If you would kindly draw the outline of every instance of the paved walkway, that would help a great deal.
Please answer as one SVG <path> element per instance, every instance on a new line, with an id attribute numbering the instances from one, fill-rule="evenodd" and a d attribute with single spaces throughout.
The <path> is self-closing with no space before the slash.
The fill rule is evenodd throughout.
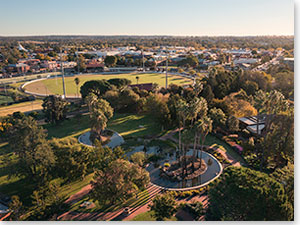
<path id="1" fill-rule="evenodd" d="M 160 188 L 153 185 L 148 185 L 147 189 L 149 196 L 145 199 L 141 199 L 142 203 L 143 204 L 139 204 L 139 202 L 135 203 L 130 207 L 131 209 L 131 213 L 129 216 L 125 216 L 122 214 L 124 210 L 124 207 L 121 208 L 114 211 L 105 213 L 101 212 L 98 212 L 88 213 L 71 211 L 64 213 L 58 217 L 58 220 L 85 220 L 83 221 L 92 220 L 99 220 L 103 221 L 120 220 L 130 220 L 139 214 L 148 211 L 148 206 L 152 200 L 156 195 L 157 194 L 161 192 Z M 73 204 L 77 202 L 88 193 L 91 189 L 91 185 L 88 185 L 82 189 L 77 193 L 69 197 L 65 202 L 71 204 Z"/>
<path id="2" fill-rule="evenodd" d="M 90 184 L 84 187 L 78 192 L 70 196 L 65 202 L 65 203 L 69 204 L 73 204 L 75 203 L 81 199 L 91 191 L 92 187 Z"/>
<path id="3" fill-rule="evenodd" d="M 110 138 L 109 143 L 104 146 L 106 146 L 110 148 L 114 148 L 118 146 L 119 146 L 125 142 L 122 136 L 116 132 L 114 132 L 112 136 Z M 93 146 L 91 141 L 90 138 L 90 131 L 89 131 L 79 136 L 78 141 L 83 144 L 91 147 Z"/>

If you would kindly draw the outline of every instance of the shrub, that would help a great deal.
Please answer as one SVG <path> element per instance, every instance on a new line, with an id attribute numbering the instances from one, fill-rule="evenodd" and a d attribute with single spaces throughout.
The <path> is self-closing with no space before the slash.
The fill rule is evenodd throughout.
<path id="1" fill-rule="evenodd" d="M 208 167 L 209 166 L 212 165 L 212 159 L 209 158 L 207 162 Z"/>
<path id="2" fill-rule="evenodd" d="M 159 155 L 155 154 L 150 154 L 148 157 L 148 161 L 151 162 L 156 162 L 161 159 L 163 158 Z"/>
<path id="3" fill-rule="evenodd" d="M 37 119 L 39 114 L 37 113 L 39 112 L 34 111 L 33 112 L 29 112 L 31 113 L 27 114 L 35 119 Z"/>
<path id="4" fill-rule="evenodd" d="M 145 163 L 146 159 L 146 154 L 143 152 L 137 152 L 133 154 L 132 154 L 130 158 L 132 162 L 140 166 L 141 167 L 143 167 Z"/>

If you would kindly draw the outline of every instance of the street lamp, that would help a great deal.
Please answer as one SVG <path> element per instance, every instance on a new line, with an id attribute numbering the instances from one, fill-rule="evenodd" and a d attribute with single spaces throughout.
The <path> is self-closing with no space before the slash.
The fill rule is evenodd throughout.
<path id="1" fill-rule="evenodd" d="M 66 97 L 66 90 L 65 85 L 64 72 L 63 68 L 62 55 L 62 46 L 61 48 L 61 57 L 60 55 L 61 65 L 62 78 L 63 88 L 63 94 L 62 98 L 65 99 Z"/>
<path id="2" fill-rule="evenodd" d="M 167 53 L 166 66 L 166 90 L 168 87 L 168 65 L 169 53 Z"/>
<path id="3" fill-rule="evenodd" d="M 143 72 L 145 72 L 144 58 L 144 52 L 142 48 L 142 58 L 143 68 Z"/>

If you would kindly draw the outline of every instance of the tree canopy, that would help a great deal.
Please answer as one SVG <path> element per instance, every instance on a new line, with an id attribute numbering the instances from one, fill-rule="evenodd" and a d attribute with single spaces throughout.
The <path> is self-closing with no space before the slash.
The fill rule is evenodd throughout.
<path id="1" fill-rule="evenodd" d="M 56 123 L 56 124 L 60 122 L 66 118 L 66 115 L 68 102 L 59 97 L 53 95 L 49 95 L 51 96 L 47 96 L 43 101 L 43 105 L 42 103 L 43 108 L 43 112 L 44 112 L 47 119 L 49 121 L 52 123 Z"/>
<path id="2" fill-rule="evenodd" d="M 91 194 L 92 198 L 100 202 L 105 203 L 111 203 L 113 204 L 119 201 L 122 202 L 128 199 L 136 194 L 139 189 L 144 189 L 148 184 L 150 180 L 148 172 L 139 166 L 126 160 L 118 159 L 113 161 L 103 170 L 98 170 L 95 174 L 94 179 L 91 183 L 93 188 Z"/>
<path id="3" fill-rule="evenodd" d="M 212 183 L 209 188 L 209 196 L 210 202 L 206 219 L 209 220 L 221 220 L 244 221 L 255 221 L 266 220 L 270 221 L 283 220 L 293 220 L 292 213 L 293 209 L 288 201 L 287 195 L 282 185 L 274 179 L 263 173 L 243 167 L 235 167 L 231 166 L 226 168 L 221 176 Z"/>
<path id="4" fill-rule="evenodd" d="M 107 91 L 111 89 L 111 85 L 108 81 L 104 80 L 92 80 L 90 81 L 86 81 L 80 88 L 80 92 L 83 99 L 90 93 L 93 93 L 99 97 L 100 96 L 104 95 Z"/>
<path id="5" fill-rule="evenodd" d="M 158 194 L 160 195 L 156 195 L 152 202 L 153 202 L 150 206 L 150 208 L 153 212 L 154 210 L 154 215 L 157 220 L 160 221 L 164 220 L 164 218 L 170 218 L 176 211 L 176 202 L 174 199 L 173 195 L 169 194 Z"/>

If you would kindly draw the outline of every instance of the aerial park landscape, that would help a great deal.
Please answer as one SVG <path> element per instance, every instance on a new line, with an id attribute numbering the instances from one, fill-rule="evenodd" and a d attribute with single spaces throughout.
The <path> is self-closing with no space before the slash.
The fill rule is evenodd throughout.
<path id="1" fill-rule="evenodd" d="M 171 23 L 165 29 L 172 33 L 180 29 L 180 35 L 154 35 L 163 26 L 158 19 L 162 15 L 144 1 L 139 2 L 146 8 L 152 9 L 151 24 L 145 15 L 139 21 L 128 16 L 122 18 L 123 1 L 113 0 L 119 3 L 112 7 L 111 3 L 103 4 L 103 15 L 114 12 L 115 18 L 100 22 L 103 35 L 87 35 L 87 30 L 81 35 L 68 35 L 73 26 L 57 26 L 56 19 L 45 17 L 45 23 L 56 34 L 60 30 L 61 35 L 41 35 L 18 34 L 6 27 L 0 35 L 0 221 L 294 221 L 294 36 L 286 25 L 291 23 L 289 12 L 294 8 L 286 2 L 274 1 L 272 6 L 275 11 L 280 9 L 286 26 L 278 23 L 275 29 L 264 22 L 273 17 L 273 12 L 262 12 L 255 1 L 238 2 L 236 6 L 242 10 L 248 25 L 249 35 L 229 24 L 235 24 L 229 15 L 223 18 L 227 22 L 228 35 L 222 35 L 220 25 L 211 20 L 211 31 L 201 22 L 208 11 L 213 12 L 211 3 L 200 1 L 206 9 L 201 16 L 194 11 L 201 5 L 189 0 L 194 9 L 175 1 L 168 5 L 164 2 L 159 3 L 161 8 L 175 7 L 166 12 L 176 25 L 176 30 Z M 58 17 L 66 19 L 71 24 L 76 20 L 76 28 L 87 29 L 100 19 L 93 11 L 101 6 L 97 2 L 80 21 L 67 11 L 58 11 Z M 143 29 L 145 24 L 153 35 L 105 35 L 105 29 L 128 30 L 132 24 Z M 25 25 L 29 30 L 44 29 L 40 22 L 35 19 Z M 254 5 L 265 34 L 256 27 L 258 18 L 254 18 L 248 9 Z M 54 7 L 43 3 L 26 8 L 31 12 L 44 6 L 50 10 Z M 211 0 L 226 8 L 235 1 Z M 211 35 L 188 35 L 189 32 L 203 29 Z M 182 14 L 180 22 L 170 13 L 179 9 Z M 76 0 L 81 12 L 87 6 L 82 1 Z M 270 7 L 269 0 L 260 1 L 261 6 Z M 128 3 L 134 10 L 142 7 Z M 195 17 L 190 23 L 185 18 L 189 16 Z M 62 1 L 61 10 L 69 7 Z M 79 12 L 74 2 L 74 14 Z M 11 3 L 4 3 L 7 11 Z M 22 6 L 26 3 L 14 0 Z"/>

